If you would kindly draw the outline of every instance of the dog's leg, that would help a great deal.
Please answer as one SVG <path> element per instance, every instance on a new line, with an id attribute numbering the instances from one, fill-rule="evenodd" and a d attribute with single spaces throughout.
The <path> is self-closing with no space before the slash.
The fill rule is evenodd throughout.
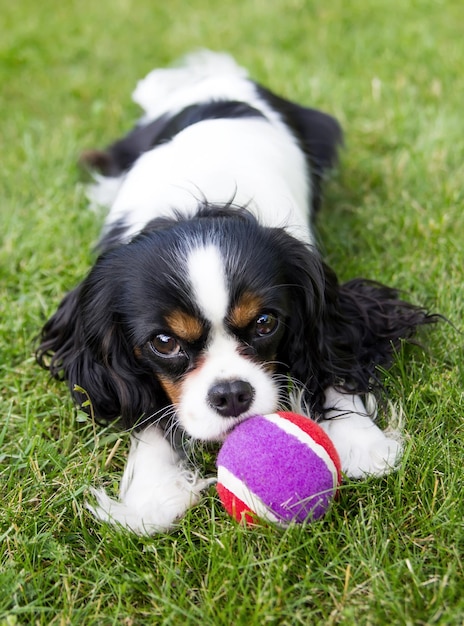
<path id="1" fill-rule="evenodd" d="M 389 436 L 377 427 L 373 421 L 373 415 L 368 412 L 359 396 L 339 391 L 332 387 L 326 390 L 325 415 L 320 425 L 331 439 L 340 457 L 343 471 L 350 478 L 361 478 L 367 475 L 381 476 L 388 473 L 396 467 L 402 455 L 402 444 L 399 435 L 395 438 Z"/>
<path id="2" fill-rule="evenodd" d="M 111 499 L 103 489 L 91 489 L 92 493 L 98 503 L 94 506 L 87 503 L 87 508 L 100 520 L 115 524 L 119 524 L 138 534 L 150 534 L 166 531 L 172 528 L 177 520 L 192 506 L 198 502 L 202 490 L 211 485 L 212 479 L 200 479 L 195 472 L 188 468 L 157 427 L 151 426 L 131 436 L 131 446 L 127 463 L 121 482 L 119 501 Z"/>

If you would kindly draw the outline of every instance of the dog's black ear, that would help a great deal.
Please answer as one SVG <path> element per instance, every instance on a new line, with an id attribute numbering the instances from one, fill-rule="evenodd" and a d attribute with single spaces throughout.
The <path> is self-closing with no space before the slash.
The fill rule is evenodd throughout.
<path id="1" fill-rule="evenodd" d="M 380 384 L 378 367 L 389 368 L 402 340 L 410 340 L 419 326 L 436 322 L 438 317 L 429 314 L 423 309 L 400 299 L 396 290 L 371 281 L 357 279 L 340 285 L 335 274 L 320 258 L 318 254 L 299 245 L 286 247 L 285 256 L 291 294 L 292 311 L 287 324 L 287 330 L 278 357 L 293 379 L 304 386 L 306 403 L 316 412 L 322 415 L 324 404 L 324 393 L 328 386 L 337 385 L 352 393 L 367 393 Z"/>
<path id="2" fill-rule="evenodd" d="M 363 279 L 354 279 L 337 287 L 328 301 L 328 308 L 324 326 L 324 336 L 326 340 L 326 353 L 323 365 L 335 381 L 345 381 L 349 389 L 359 393 L 364 393 L 379 385 L 379 367 L 384 369 L 391 366 L 395 355 L 399 352 L 402 341 L 410 341 L 420 326 L 437 322 L 438 317 L 429 313 L 423 308 L 402 300 L 397 290 L 374 281 Z"/>
<path id="3" fill-rule="evenodd" d="M 282 231 L 276 243 L 277 254 L 284 260 L 285 272 L 285 285 L 287 285 L 290 314 L 286 322 L 286 331 L 275 358 L 282 370 L 278 373 L 287 374 L 299 385 L 303 386 L 305 400 L 312 409 L 317 409 L 327 383 L 322 377 L 321 361 L 324 348 L 321 337 L 326 313 L 326 292 L 331 290 L 327 282 L 332 276 L 326 276 L 326 269 L 316 249 L 312 249 Z"/>
<path id="4" fill-rule="evenodd" d="M 53 377 L 67 381 L 75 401 L 88 412 L 92 410 L 97 422 L 107 422 L 121 417 L 126 427 L 132 427 L 147 410 L 151 413 L 168 404 L 165 394 L 154 375 L 144 370 L 137 360 L 120 319 L 115 312 L 114 300 L 116 294 L 110 281 L 102 279 L 98 262 L 83 283 L 65 296 L 56 312 L 43 327 L 40 344 L 37 350 L 36 357 L 39 364 L 50 372 Z M 88 399 L 92 407 L 85 406 Z"/>
<path id="5" fill-rule="evenodd" d="M 40 337 L 41 341 L 36 351 L 36 359 L 39 365 L 50 372 L 52 376 L 58 380 L 64 380 L 67 368 L 66 364 L 77 354 L 76 347 L 80 343 L 77 339 L 81 332 L 80 327 L 81 323 L 78 307 L 82 285 L 80 285 L 73 290 L 66 294 L 55 313 L 43 326 Z"/>

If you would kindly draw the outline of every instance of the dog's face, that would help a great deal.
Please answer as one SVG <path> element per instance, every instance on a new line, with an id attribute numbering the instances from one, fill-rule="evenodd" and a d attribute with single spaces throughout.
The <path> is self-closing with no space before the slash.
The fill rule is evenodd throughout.
<path id="1" fill-rule="evenodd" d="M 167 283 L 148 280 L 144 292 L 158 291 L 159 297 L 146 299 L 140 306 L 140 313 L 129 322 L 137 338 L 136 355 L 156 375 L 170 401 L 176 408 L 178 421 L 190 435 L 203 440 L 220 438 L 238 421 L 252 414 L 270 412 L 277 407 L 277 386 L 272 377 L 279 345 L 283 335 L 289 312 L 287 294 L 278 269 L 269 267 L 269 259 L 250 258 L 251 249 L 245 252 L 241 246 L 234 252 L 232 264 L 225 256 L 220 241 L 208 237 L 203 240 L 192 242 L 177 261 L 176 276 L 163 275 Z M 256 241 L 256 251 L 266 252 Z M 236 276 L 236 269 L 242 267 L 239 281 Z M 249 266 L 250 261 L 254 265 L 252 273 Z M 179 268 L 182 281 L 179 285 Z M 268 280 L 272 275 L 273 283 Z"/>
<path id="2" fill-rule="evenodd" d="M 127 281 L 124 300 L 134 304 L 119 311 L 137 361 L 156 378 L 170 402 L 176 408 L 176 419 L 189 435 L 202 440 L 220 439 L 238 422 L 251 415 L 275 410 L 278 405 L 277 358 L 290 314 L 289 280 L 282 260 L 276 257 L 268 231 L 243 218 L 216 217 L 189 223 L 181 223 L 167 230 L 147 232 L 133 247 L 136 279 Z"/>
<path id="3" fill-rule="evenodd" d="M 160 220 L 150 224 L 142 234 L 129 244 L 118 246 L 101 256 L 85 281 L 66 299 L 46 328 L 51 343 L 43 342 L 44 350 L 60 346 L 53 357 L 73 388 L 75 383 L 89 394 L 97 418 L 110 419 L 122 415 L 128 425 L 164 418 L 170 413 L 189 435 L 204 440 L 220 439 L 238 422 L 253 414 L 271 412 L 277 408 L 285 387 L 282 375 L 291 371 L 296 349 L 303 350 L 303 337 L 315 335 L 323 281 L 321 265 L 316 255 L 281 229 L 261 227 L 247 212 L 235 209 L 215 214 L 206 213 L 192 219 Z M 304 348 L 313 359 L 317 358 L 306 339 Z"/>

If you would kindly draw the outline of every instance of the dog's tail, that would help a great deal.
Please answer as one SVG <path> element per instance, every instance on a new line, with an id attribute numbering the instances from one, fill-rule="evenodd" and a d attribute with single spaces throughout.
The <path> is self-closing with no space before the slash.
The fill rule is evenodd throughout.
<path id="1" fill-rule="evenodd" d="M 191 90 L 192 85 L 198 84 L 199 96 L 201 102 L 201 93 L 202 87 L 200 83 L 211 78 L 217 78 L 224 82 L 230 81 L 233 77 L 240 79 L 246 78 L 248 74 L 246 69 L 238 65 L 230 55 L 203 49 L 187 55 L 181 59 L 179 63 L 168 68 L 156 69 L 152 71 L 144 78 L 140 80 L 132 94 L 133 101 L 141 107 L 148 118 L 153 119 L 160 114 L 160 105 L 165 111 L 169 106 L 169 99 L 174 93 L 177 100 L 179 91 L 185 89 Z"/>

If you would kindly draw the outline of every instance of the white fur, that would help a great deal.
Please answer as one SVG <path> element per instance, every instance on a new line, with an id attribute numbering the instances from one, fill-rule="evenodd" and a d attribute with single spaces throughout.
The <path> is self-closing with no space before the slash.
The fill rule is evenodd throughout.
<path id="1" fill-rule="evenodd" d="M 87 192 L 90 202 L 90 208 L 96 211 L 102 207 L 111 207 L 113 204 L 116 198 L 124 180 L 124 176 L 118 177 L 109 177 L 98 174 L 94 174 L 94 184 L 90 185 Z"/>
<path id="2" fill-rule="evenodd" d="M 205 199 L 212 203 L 232 200 L 239 205 L 246 206 L 257 216 L 263 225 L 287 228 L 291 234 L 307 243 L 314 243 L 308 223 L 307 207 L 311 191 L 305 158 L 294 136 L 283 123 L 278 114 L 259 98 L 253 84 L 246 77 L 246 72 L 226 55 L 202 52 L 187 58 L 187 66 L 153 71 L 137 85 L 133 98 L 146 110 L 142 125 L 165 113 L 173 114 L 194 103 L 224 98 L 246 102 L 263 113 L 267 119 L 251 118 L 206 120 L 188 127 L 178 134 L 170 141 L 143 154 L 126 174 L 110 181 L 99 176 L 90 193 L 93 204 L 101 203 L 110 208 L 104 230 L 121 221 L 128 226 L 124 239 L 129 242 L 151 219 L 170 213 L 173 208 L 188 213 L 197 209 L 199 200 Z M 201 158 L 198 150 L 201 145 Z"/>
<path id="3" fill-rule="evenodd" d="M 151 219 L 171 213 L 173 209 L 192 214 L 198 206 L 198 201 L 205 199 L 213 204 L 230 200 L 239 205 L 245 206 L 258 217 L 263 225 L 287 228 L 291 234 L 308 243 L 313 241 L 307 222 L 307 200 L 310 193 L 303 154 L 289 134 L 271 126 L 264 120 L 257 118 L 235 120 L 231 119 L 208 120 L 189 126 L 170 141 L 143 154 L 124 177 L 109 212 L 105 227 L 109 228 L 121 220 L 127 225 L 126 242 L 133 238 Z M 93 193 L 94 202 L 101 193 L 97 185 Z M 201 159 L 197 154 L 201 144 Z"/>
<path id="4" fill-rule="evenodd" d="M 152 71 L 144 78 L 139 80 L 131 98 L 146 112 L 142 122 L 147 123 L 166 113 L 174 114 L 193 103 L 200 103 L 215 100 L 226 100 L 246 102 L 261 112 L 276 124 L 284 127 L 279 115 L 263 100 L 258 96 L 252 82 L 248 78 L 248 73 L 246 69 L 238 65 L 230 55 L 206 50 L 202 50 L 185 56 L 181 64 L 170 68 L 158 68 Z"/>
<path id="5" fill-rule="evenodd" d="M 359 396 L 343 393 L 334 388 L 329 388 L 326 392 L 326 400 L 325 405 L 328 410 L 320 424 L 331 439 L 341 459 L 342 471 L 350 478 L 361 478 L 367 475 L 383 476 L 396 467 L 402 456 L 403 447 L 398 434 L 392 434 L 391 438 L 376 426 Z"/>
<path id="6" fill-rule="evenodd" d="M 187 468 L 161 432 L 154 426 L 150 426 L 144 430 L 132 436 L 129 456 L 120 487 L 119 501 L 110 498 L 103 489 L 90 490 L 98 503 L 94 506 L 87 504 L 87 508 L 100 520 L 121 525 L 138 534 L 150 534 L 171 529 L 175 523 L 192 506 L 198 502 L 202 490 L 214 482 L 210 479 L 200 479 L 196 473 Z"/>
<path id="7" fill-rule="evenodd" d="M 193 298 L 207 320 L 211 322 L 212 326 L 221 328 L 227 313 L 230 299 L 224 267 L 224 263 L 219 249 L 212 244 L 196 247 L 190 254 L 187 261 L 187 268 L 189 280 L 191 284 Z"/>

